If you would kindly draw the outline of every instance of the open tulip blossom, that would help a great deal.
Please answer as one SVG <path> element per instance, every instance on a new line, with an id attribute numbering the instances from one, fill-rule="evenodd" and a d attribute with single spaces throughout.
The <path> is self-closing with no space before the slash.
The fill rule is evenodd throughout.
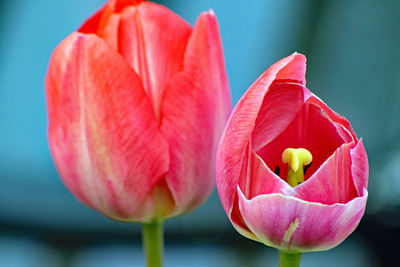
<path id="1" fill-rule="evenodd" d="M 237 104 L 227 123 L 218 148 L 216 167 L 218 192 L 225 211 L 236 230 L 244 236 L 279 250 L 280 266 L 298 266 L 300 260 L 301 252 L 327 250 L 339 244 L 357 227 L 364 212 L 367 199 L 368 169 L 367 156 L 361 139 L 359 140 L 347 120 L 333 111 L 323 102 L 305 87 L 306 58 L 302 55 L 295 53 L 274 64 L 254 82 Z"/>
<path id="2" fill-rule="evenodd" d="M 202 13 L 193 28 L 187 22 L 165 7 L 151 2 L 132 0 L 112 0 L 84 23 L 77 32 L 72 33 L 53 51 L 46 78 L 46 87 L 49 122 L 48 134 L 52 155 L 61 178 L 70 191 L 83 203 L 107 216 L 118 220 L 143 222 L 144 242 L 148 250 L 148 266 L 161 266 L 161 223 L 163 219 L 182 214 L 194 209 L 205 201 L 213 190 L 215 182 L 214 161 L 218 141 L 231 108 L 231 101 L 224 63 L 222 47 L 216 18 L 212 10 Z"/>

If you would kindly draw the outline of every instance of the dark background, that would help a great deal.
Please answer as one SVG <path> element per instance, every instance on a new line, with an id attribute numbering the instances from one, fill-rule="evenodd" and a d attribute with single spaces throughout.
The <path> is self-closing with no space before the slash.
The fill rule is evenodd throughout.
<path id="1" fill-rule="evenodd" d="M 332 108 L 350 120 L 358 136 L 363 137 L 370 163 L 369 198 L 365 215 L 356 231 L 338 247 L 326 252 L 304 253 L 301 266 L 396 266 L 400 235 L 400 102 L 400 0 L 305 0 L 191 1 L 159 1 L 193 24 L 200 12 L 213 8 L 217 15 L 223 40 L 227 68 L 234 104 L 253 81 L 271 64 L 295 51 L 303 53 L 308 57 L 307 86 Z M 44 90 L 44 78 L 51 52 L 63 38 L 78 28 L 80 24 L 103 4 L 102 0 L 69 1 L 65 0 L 16 0 L 0 2 L 0 267 L 70 266 L 75 267 L 144 266 L 141 248 L 140 225 L 115 222 L 80 204 L 64 187 L 56 172 L 49 153 L 46 135 L 47 120 Z M 277 266 L 277 254 L 275 250 L 245 239 L 235 231 L 225 215 L 215 192 L 205 204 L 194 212 L 166 221 L 166 236 L 165 266 Z"/>

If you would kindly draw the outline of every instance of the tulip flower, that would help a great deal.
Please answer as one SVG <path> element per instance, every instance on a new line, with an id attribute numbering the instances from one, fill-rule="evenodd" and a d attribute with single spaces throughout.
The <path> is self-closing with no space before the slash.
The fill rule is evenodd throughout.
<path id="1" fill-rule="evenodd" d="M 367 157 L 362 140 L 357 138 L 349 122 L 343 117 L 333 111 L 323 102 L 305 87 L 306 58 L 302 55 L 295 53 L 271 66 L 267 71 L 258 78 L 238 102 L 227 123 L 218 148 L 216 167 L 218 192 L 225 211 L 236 230 L 246 237 L 276 248 L 280 251 L 281 265 L 285 266 L 286 261 L 299 261 L 301 252 L 327 250 L 339 244 L 357 227 L 364 212 L 367 199 L 368 167 Z"/>
<path id="2" fill-rule="evenodd" d="M 216 18 L 212 10 L 202 13 L 192 29 L 188 23 L 164 6 L 145 1 L 111 0 L 77 30 L 60 43 L 53 53 L 46 78 L 46 87 L 49 123 L 48 133 L 51 152 L 61 178 L 70 191 L 83 203 L 109 217 L 124 221 L 137 221 L 153 227 L 155 222 L 193 210 L 206 200 L 212 191 L 215 183 L 214 162 L 218 141 L 231 108 L 230 94 L 224 64 L 222 47 Z"/>

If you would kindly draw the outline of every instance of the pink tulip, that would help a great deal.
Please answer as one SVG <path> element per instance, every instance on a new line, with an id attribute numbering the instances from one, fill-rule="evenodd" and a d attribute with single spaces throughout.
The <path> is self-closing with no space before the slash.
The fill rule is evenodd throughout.
<path id="1" fill-rule="evenodd" d="M 333 111 L 323 102 L 305 87 L 306 58 L 302 55 L 295 53 L 271 66 L 248 90 L 239 101 L 229 119 L 219 145 L 216 166 L 218 192 L 227 215 L 238 232 L 247 237 L 283 251 L 291 251 L 300 252 L 330 249 L 344 240 L 357 226 L 364 212 L 367 199 L 368 167 L 367 157 L 362 140 L 358 140 L 348 121 Z M 304 182 L 289 185 L 289 179 L 297 169 L 304 175 Z M 299 147 L 310 154 L 302 155 L 307 159 L 295 161 Z M 282 153 L 288 148 L 295 148 L 288 154 Z M 312 159 L 312 164 L 307 166 Z"/>
<path id="2" fill-rule="evenodd" d="M 84 24 L 81 28 L 67 37 L 55 50 L 51 58 L 46 79 L 46 87 L 49 121 L 48 134 L 52 155 L 61 178 L 70 191 L 83 203 L 107 216 L 120 220 L 146 222 L 178 215 L 194 209 L 208 198 L 214 186 L 214 161 L 217 143 L 231 108 L 230 96 L 223 58 L 221 42 L 216 17 L 212 11 L 202 13 L 193 28 L 186 22 L 164 6 L 144 1 L 111 0 Z"/>

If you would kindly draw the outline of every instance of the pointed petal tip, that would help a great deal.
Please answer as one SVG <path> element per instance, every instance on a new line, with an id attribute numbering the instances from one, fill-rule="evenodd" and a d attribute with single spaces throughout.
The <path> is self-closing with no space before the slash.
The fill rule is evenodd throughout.
<path id="1" fill-rule="evenodd" d="M 305 76 L 306 70 L 306 57 L 302 54 L 295 52 L 294 53 L 287 57 L 279 61 L 272 66 L 280 66 L 280 69 L 276 76 L 276 79 L 281 79 L 286 80 L 286 79 L 298 81 L 301 84 L 305 86 L 306 82 Z"/>
<path id="2" fill-rule="evenodd" d="M 296 52 L 292 53 L 289 57 L 292 57 L 291 61 L 293 62 L 294 61 L 300 63 L 298 64 L 303 64 L 305 65 L 307 61 L 307 57 L 303 54 L 298 52 Z"/>
<path id="3" fill-rule="evenodd" d="M 301 57 L 305 59 L 306 61 L 306 56 L 303 54 L 296 51 L 292 53 L 291 56 L 297 57 Z"/>
<path id="4" fill-rule="evenodd" d="M 303 64 L 306 64 L 307 62 L 307 57 L 303 54 L 301 53 L 295 52 L 293 53 L 294 59 L 295 60 L 297 60 L 303 62 Z"/>
<path id="5" fill-rule="evenodd" d="M 295 63 L 299 64 L 296 66 L 301 66 L 303 65 L 305 69 L 305 66 L 307 62 L 307 57 L 303 54 L 296 51 L 289 56 L 288 56 L 290 63 L 288 63 L 289 65 Z"/>
<path id="6" fill-rule="evenodd" d="M 208 11 L 204 12 L 205 13 L 211 16 L 215 17 L 216 15 L 213 9 L 210 8 Z"/>
<path id="7" fill-rule="evenodd" d="M 202 20 L 207 20 L 216 21 L 217 19 L 216 20 L 216 15 L 213 9 L 210 8 L 210 9 L 201 13 L 200 14 L 197 20 L 197 21 Z"/>

